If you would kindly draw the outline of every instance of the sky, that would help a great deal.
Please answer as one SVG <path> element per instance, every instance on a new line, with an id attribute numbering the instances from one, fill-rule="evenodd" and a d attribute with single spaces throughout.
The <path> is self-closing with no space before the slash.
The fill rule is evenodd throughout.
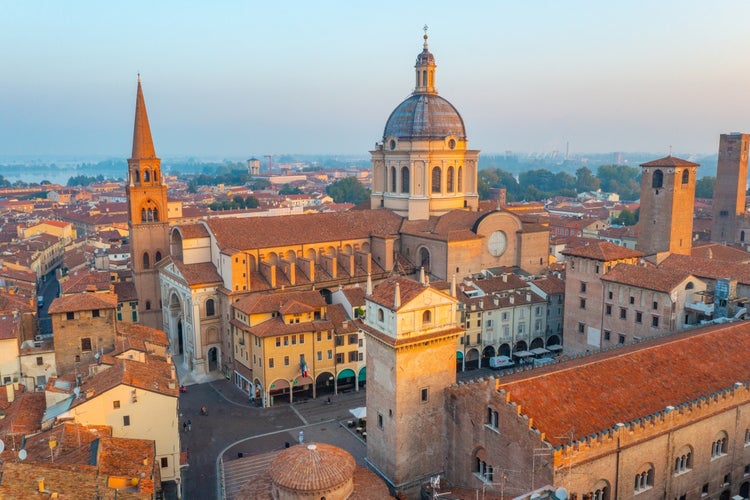
<path id="1" fill-rule="evenodd" d="M 422 49 L 423 25 L 429 25 L 429 47 L 437 62 L 437 91 L 457 108 L 465 121 L 470 148 L 490 154 L 508 151 L 537 154 L 569 150 L 574 153 L 638 152 L 711 154 L 718 150 L 719 133 L 750 132 L 750 66 L 746 52 L 750 44 L 750 2 L 740 1 L 492 1 L 453 2 L 443 1 L 230 1 L 32 1 L 0 0 L 0 159 L 11 156 L 98 155 L 126 158 L 130 155 L 137 77 L 140 73 L 156 150 L 159 157 L 243 158 L 271 154 L 342 154 L 366 156 L 381 137 L 389 113 L 414 90 L 414 61 Z"/>

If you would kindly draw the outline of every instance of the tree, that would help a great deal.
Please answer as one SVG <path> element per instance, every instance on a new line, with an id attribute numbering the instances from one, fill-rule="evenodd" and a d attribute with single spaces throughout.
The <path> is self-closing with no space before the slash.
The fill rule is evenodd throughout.
<path id="1" fill-rule="evenodd" d="M 701 178 L 696 181 L 696 187 L 695 198 L 713 198 L 714 187 L 716 181 L 715 177 L 706 176 Z"/>
<path id="2" fill-rule="evenodd" d="M 479 184 L 478 189 L 481 200 L 489 199 L 489 191 L 491 188 L 496 189 L 504 188 L 506 191 L 506 197 L 507 201 L 519 201 L 521 198 L 521 187 L 514 177 L 508 172 L 496 167 L 484 169 L 479 172 Z"/>
<path id="3" fill-rule="evenodd" d="M 339 203 L 349 203 L 358 204 L 370 199 L 370 190 L 364 187 L 356 177 L 347 177 L 334 182 L 326 187 L 326 193 L 333 198 L 334 202 Z"/>
<path id="4" fill-rule="evenodd" d="M 633 226 L 638 222 L 639 218 L 639 208 L 632 212 L 626 209 L 622 210 L 619 216 L 613 219 L 613 224 L 617 224 L 627 226 Z"/>
<path id="5" fill-rule="evenodd" d="M 287 183 L 279 190 L 279 195 L 292 195 L 301 194 L 303 193 L 301 189 L 297 187 L 292 186 L 291 184 Z"/>
<path id="6" fill-rule="evenodd" d="M 576 188 L 577 192 L 597 191 L 600 186 L 600 180 L 594 176 L 590 169 L 586 167 L 581 167 L 575 172 L 576 180 Z"/>
<path id="7" fill-rule="evenodd" d="M 258 208 L 259 204 L 259 200 L 255 197 L 251 195 L 250 195 L 245 198 L 245 207 L 248 208 Z"/>
<path id="8" fill-rule="evenodd" d="M 618 193 L 622 199 L 629 200 L 637 200 L 640 196 L 640 176 L 641 172 L 639 168 L 620 165 L 603 165 L 597 168 L 597 176 L 600 181 L 602 190 L 609 192 Z"/>

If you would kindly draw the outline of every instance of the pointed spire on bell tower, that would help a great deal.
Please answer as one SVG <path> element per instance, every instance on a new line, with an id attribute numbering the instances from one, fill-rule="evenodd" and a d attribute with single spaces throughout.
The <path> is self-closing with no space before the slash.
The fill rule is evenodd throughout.
<path id="1" fill-rule="evenodd" d="M 435 70 L 436 66 L 434 57 L 429 51 L 427 42 L 428 38 L 427 31 L 429 26 L 425 25 L 423 29 L 425 33 L 423 37 L 424 39 L 423 51 L 417 56 L 417 60 L 415 65 L 416 75 L 416 85 L 413 94 L 437 94 L 435 86 Z"/>
<path id="2" fill-rule="evenodd" d="M 140 75 L 138 73 L 136 106 L 134 128 L 132 154 L 130 159 L 150 159 L 156 157 L 145 102 L 143 95 L 141 83 Z"/>

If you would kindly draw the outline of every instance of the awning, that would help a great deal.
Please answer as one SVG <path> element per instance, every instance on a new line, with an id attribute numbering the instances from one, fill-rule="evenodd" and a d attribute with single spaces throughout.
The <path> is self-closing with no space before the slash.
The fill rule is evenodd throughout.
<path id="1" fill-rule="evenodd" d="M 366 381 L 366 367 L 363 367 L 360 371 L 359 374 L 358 379 L 361 383 L 362 382 Z"/>
<path id="2" fill-rule="evenodd" d="M 552 351 L 562 351 L 564 347 L 558 344 L 554 344 L 556 345 L 550 345 L 546 347 L 547 350 Z"/>
<path id="3" fill-rule="evenodd" d="M 338 374 L 337 379 L 342 379 L 346 378 L 355 377 L 356 376 L 355 372 L 351 369 L 344 369 Z"/>
<path id="4" fill-rule="evenodd" d="M 366 417 L 366 407 L 357 407 L 359 408 L 350 409 L 349 411 L 355 418 L 360 419 L 365 419 Z"/>
<path id="5" fill-rule="evenodd" d="M 457 360 L 462 360 L 464 356 L 462 351 L 457 351 Z"/>
<path id="6" fill-rule="evenodd" d="M 530 352 L 535 355 L 543 355 L 548 354 L 551 352 L 550 351 L 544 348 L 535 348 L 530 350 Z"/>
<path id="7" fill-rule="evenodd" d="M 528 351 L 519 351 L 512 353 L 513 356 L 522 358 L 524 357 L 528 357 L 533 356 L 533 353 L 532 353 Z"/>

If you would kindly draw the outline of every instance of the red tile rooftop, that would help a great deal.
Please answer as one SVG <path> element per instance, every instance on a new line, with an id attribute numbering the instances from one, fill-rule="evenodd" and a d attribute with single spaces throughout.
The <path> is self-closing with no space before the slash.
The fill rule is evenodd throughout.
<path id="1" fill-rule="evenodd" d="M 613 428 L 618 423 L 625 423 L 663 411 L 667 405 L 678 406 L 709 394 L 732 388 L 737 381 L 750 382 L 750 322 L 737 322 L 692 330 L 651 341 L 603 352 L 551 366 L 498 379 L 498 388 L 508 393 L 509 400 L 520 405 L 522 413 L 533 419 L 535 427 L 546 434 L 546 439 L 555 445 L 565 444 L 572 428 L 575 439 Z M 550 408 L 564 408 L 566 411 L 550 411 Z"/>

